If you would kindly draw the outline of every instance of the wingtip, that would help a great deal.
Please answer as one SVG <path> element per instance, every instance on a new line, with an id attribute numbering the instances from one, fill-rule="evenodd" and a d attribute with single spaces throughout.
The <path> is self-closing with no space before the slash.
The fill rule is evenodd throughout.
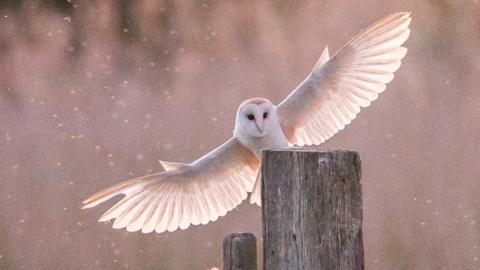
<path id="1" fill-rule="evenodd" d="M 411 20 L 411 13 L 413 12 L 409 11 L 406 11 L 398 13 L 402 16 L 400 17 L 406 18 L 410 18 Z"/>
<path id="2" fill-rule="evenodd" d="M 404 19 L 405 17 L 408 21 L 408 25 L 410 25 L 411 21 L 412 21 L 411 12 L 405 12 L 404 15 Z"/>
<path id="3" fill-rule="evenodd" d="M 88 198 L 82 201 L 81 204 L 84 205 L 88 204 L 93 200 L 92 197 L 88 197 Z"/>
<path id="4" fill-rule="evenodd" d="M 92 196 L 89 197 L 81 202 L 82 206 L 81 204 L 81 209 L 86 209 L 91 208 L 95 205 L 92 205 L 92 203 L 94 200 Z"/>
<path id="5" fill-rule="evenodd" d="M 95 202 L 97 201 L 91 200 L 86 201 L 82 202 L 81 210 L 82 209 L 87 209 L 92 208 L 99 204 L 100 203 Z"/>
<path id="6" fill-rule="evenodd" d="M 91 208 L 99 204 L 98 200 L 98 196 L 95 196 L 98 194 L 94 194 L 81 202 L 82 206 L 81 205 L 81 209 L 86 209 Z"/>
<path id="7" fill-rule="evenodd" d="M 402 12 L 397 12 L 392 14 L 391 16 L 409 17 L 410 17 L 412 12 L 410 11 L 400 11 Z"/>
<path id="8" fill-rule="evenodd" d="M 113 218 L 106 218 L 106 214 L 108 213 L 104 213 L 98 220 L 98 222 L 105 222 L 110 220 Z"/>

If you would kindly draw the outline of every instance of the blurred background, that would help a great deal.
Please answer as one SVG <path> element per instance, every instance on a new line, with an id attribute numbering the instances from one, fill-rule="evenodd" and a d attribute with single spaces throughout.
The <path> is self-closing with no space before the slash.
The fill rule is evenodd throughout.
<path id="1" fill-rule="evenodd" d="M 221 268 L 222 240 L 230 232 L 251 231 L 261 240 L 261 210 L 246 202 L 216 222 L 171 233 L 155 234 L 129 233 L 95 221 L 115 200 L 90 210 L 80 210 L 80 201 L 99 189 L 129 178 L 161 170 L 158 159 L 185 162 L 192 161 L 232 136 L 236 107 L 246 98 L 261 96 L 278 103 L 306 77 L 326 44 L 333 53 L 363 28 L 389 14 L 400 11 L 413 11 L 412 34 L 406 45 L 409 52 L 395 78 L 384 93 L 347 128 L 321 146 L 321 150 L 350 149 L 360 151 L 363 163 L 365 269 L 480 269 L 480 90 L 480 4 L 478 0 L 365 1 L 329 0 L 307 1 L 226 1 L 104 0 L 100 1 L 50 0 L 1 0 L 0 9 L 0 269 L 202 269 Z"/>

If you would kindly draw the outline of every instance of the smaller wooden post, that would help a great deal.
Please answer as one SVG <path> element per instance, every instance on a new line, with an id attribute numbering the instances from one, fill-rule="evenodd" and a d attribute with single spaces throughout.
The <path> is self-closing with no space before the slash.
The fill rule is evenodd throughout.
<path id="1" fill-rule="evenodd" d="M 256 241 L 255 236 L 251 233 L 234 233 L 226 236 L 223 243 L 223 254 L 224 266 L 223 270 L 257 270 L 256 253 Z"/>

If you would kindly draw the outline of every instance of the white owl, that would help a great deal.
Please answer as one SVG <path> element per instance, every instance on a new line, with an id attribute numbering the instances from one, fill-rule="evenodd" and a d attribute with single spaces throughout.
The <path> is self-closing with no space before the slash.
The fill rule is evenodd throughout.
<path id="1" fill-rule="evenodd" d="M 290 145 L 316 145 L 320 144 L 341 130 L 353 120 L 362 107 L 367 107 L 386 87 L 393 77 L 407 51 L 402 45 L 409 37 L 410 13 L 396 13 L 381 20 L 361 32 L 330 58 L 327 47 L 309 75 L 286 99 L 276 106 L 265 98 L 255 98 L 244 101 L 238 109 L 233 137 L 217 148 L 190 164 L 167 162 L 161 162 L 166 171 L 133 179 L 105 189 L 91 196 L 83 202 L 83 208 L 91 208 L 121 193 L 125 196 L 102 216 L 99 221 L 105 221 L 114 219 L 113 228 L 125 228 L 129 231 L 156 232 L 172 231 L 216 220 L 241 203 L 251 191 L 250 202 L 260 204 L 261 181 L 257 175 L 259 170 L 262 150 L 276 148 L 286 148 Z"/>

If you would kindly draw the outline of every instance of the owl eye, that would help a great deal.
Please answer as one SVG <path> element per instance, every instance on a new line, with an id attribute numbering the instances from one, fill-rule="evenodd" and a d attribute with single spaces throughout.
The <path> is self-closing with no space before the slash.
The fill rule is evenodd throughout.
<path id="1" fill-rule="evenodd" d="M 255 118 L 253 114 L 248 114 L 247 117 L 249 120 L 253 121 Z"/>
<path id="2" fill-rule="evenodd" d="M 263 116 L 264 119 L 268 117 L 268 113 L 266 111 L 265 113 L 264 111 Z"/>

